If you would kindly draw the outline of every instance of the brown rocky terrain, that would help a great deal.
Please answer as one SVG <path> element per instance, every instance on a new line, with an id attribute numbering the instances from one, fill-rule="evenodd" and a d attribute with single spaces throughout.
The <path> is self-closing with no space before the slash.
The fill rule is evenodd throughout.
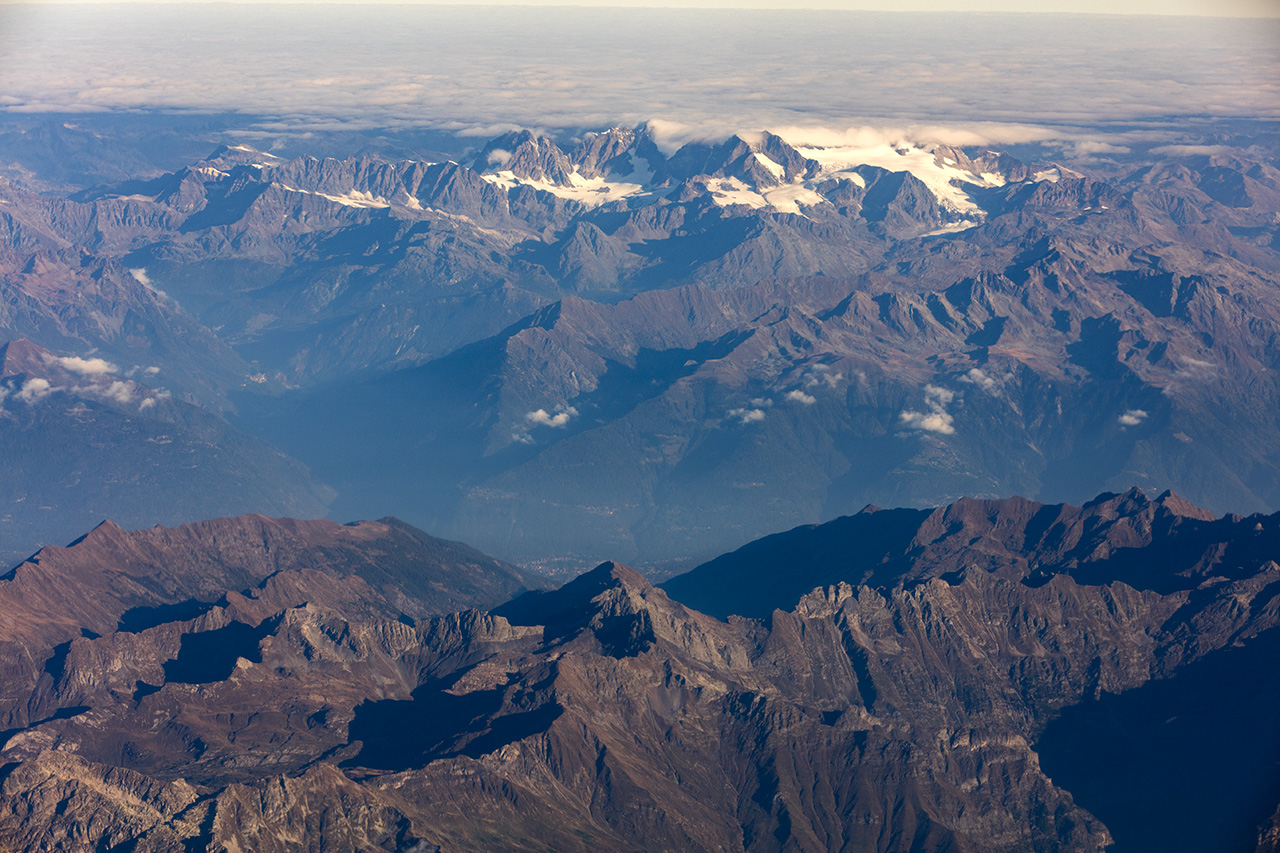
<path id="1" fill-rule="evenodd" d="M 413 616 L 394 591 L 421 602 L 416 570 L 387 571 L 386 525 L 331 526 L 249 519 L 132 535 L 109 526 L 17 570 L 0 613 L 59 613 L 8 628 L 41 675 L 8 691 L 11 726 L 1 751 L 0 845 L 11 849 L 254 850 L 1100 850 L 1113 839 L 1108 827 L 1042 766 L 1039 740 L 1069 709 L 1176 680 L 1204 661 L 1219 667 L 1235 650 L 1265 650 L 1280 615 L 1277 516 L 1216 519 L 1169 494 L 1153 501 L 1134 493 L 1104 496 L 1084 508 L 1021 501 L 968 501 L 912 517 L 868 546 L 859 520 L 899 511 L 878 511 L 763 541 L 691 574 L 693 582 L 750 588 L 782 609 L 718 619 L 688 608 L 626 567 L 609 562 L 555 591 L 525 595 L 489 610 Z M 208 548 L 192 575 L 142 575 L 147 555 L 172 538 Z M 818 587 L 798 596 L 770 587 L 787 575 Z M 1265 839 L 1274 801 L 1250 823 L 1251 837 Z M 180 613 L 174 604 L 191 596 L 207 603 Z"/>

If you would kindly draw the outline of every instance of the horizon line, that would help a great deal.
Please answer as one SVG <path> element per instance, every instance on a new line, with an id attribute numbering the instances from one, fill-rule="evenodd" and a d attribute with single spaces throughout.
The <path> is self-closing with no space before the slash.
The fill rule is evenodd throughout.
<path id="1" fill-rule="evenodd" d="M 1170 8 L 1168 3 L 1155 10 L 1129 8 L 1131 3 L 1088 0 L 1089 9 L 1032 8 L 1006 0 L 993 2 L 974 1 L 970 7 L 958 8 L 949 0 L 907 0 L 906 4 L 887 0 L 820 0 L 798 8 L 781 0 L 666 0 L 607 1 L 585 0 L 505 0 L 499 2 L 459 2 L 455 0 L 0 0 L 0 7 L 39 7 L 164 6 L 177 7 L 240 6 L 425 7 L 464 9 L 521 8 L 618 10 L 708 11 L 712 10 L 750 12 L 782 11 L 789 12 L 854 12 L 896 15 L 931 14 L 1082 17 L 1185 18 L 1213 18 L 1235 20 L 1280 20 L 1280 5 L 1268 3 L 1264 0 L 1238 0 L 1236 7 L 1217 5 L 1202 11 L 1188 6 L 1208 6 L 1201 0 L 1183 0 L 1183 8 Z"/>

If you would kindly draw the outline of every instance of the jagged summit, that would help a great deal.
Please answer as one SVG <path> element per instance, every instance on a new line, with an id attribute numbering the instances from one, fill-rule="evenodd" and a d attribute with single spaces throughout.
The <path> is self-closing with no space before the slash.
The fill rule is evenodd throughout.
<path id="1" fill-rule="evenodd" d="M 1264 519 L 1214 516 L 1168 491 L 1153 500 L 1136 487 L 1122 494 L 1105 493 L 1079 507 L 1066 504 L 1046 505 L 1018 497 L 995 500 L 964 499 L 932 510 L 903 509 L 866 511 L 819 525 L 808 525 L 761 539 L 660 584 L 673 598 L 694 608 L 722 617 L 734 614 L 764 618 L 777 608 L 788 609 L 811 589 L 841 583 L 869 586 L 886 591 L 979 569 L 1013 582 L 1040 585 L 1061 574 L 1082 584 L 1099 585 L 1118 582 L 1164 594 L 1195 588 L 1210 577 L 1233 572 L 1256 572 L 1280 550 L 1280 513 Z"/>
<path id="2" fill-rule="evenodd" d="M 568 157 L 551 138 L 536 135 L 527 130 L 509 132 L 490 140 L 475 158 L 474 167 L 479 172 L 510 172 L 514 177 L 564 187 L 573 186 L 571 176 L 574 168 Z"/>
<path id="3" fill-rule="evenodd" d="M 284 162 L 279 156 L 258 149 L 250 145 L 241 142 L 221 145 L 202 160 L 200 165 L 208 169 L 227 170 L 237 166 L 271 164 L 278 164 Z"/>
<path id="4" fill-rule="evenodd" d="M 595 615 L 597 608 L 594 604 L 599 599 L 612 593 L 628 594 L 641 594 L 654 588 L 644 576 L 627 566 L 612 562 L 605 562 L 552 591 L 534 591 L 496 608 L 492 612 L 516 625 L 545 625 L 563 628 L 580 623 L 585 624 Z"/>
<path id="5" fill-rule="evenodd" d="M 588 134 L 573 152 L 573 159 L 580 174 L 587 178 L 611 178 L 622 180 L 632 177 L 650 176 L 650 180 L 659 182 L 662 168 L 667 158 L 662 153 L 647 130 L 643 127 L 635 129 L 613 128 L 597 133 Z"/>

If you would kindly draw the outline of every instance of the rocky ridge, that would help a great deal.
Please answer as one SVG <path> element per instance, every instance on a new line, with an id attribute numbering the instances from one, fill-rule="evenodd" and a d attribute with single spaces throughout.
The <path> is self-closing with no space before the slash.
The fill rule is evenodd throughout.
<path id="1" fill-rule="evenodd" d="M 6 738 L 0 840 L 34 850 L 129 843 L 137 850 L 330 849 L 1042 850 L 1100 849 L 1112 840 L 1106 827 L 1044 773 L 1035 747 L 1041 731 L 1066 707 L 1172 676 L 1190 662 L 1258 641 L 1276 626 L 1280 568 L 1241 545 L 1253 532 L 1236 520 L 1214 521 L 1170 495 L 1150 501 L 1136 494 L 1103 496 L 1090 507 L 1045 507 L 1018 500 L 967 502 L 916 519 L 915 545 L 897 571 L 825 564 L 829 583 L 759 620 L 732 616 L 724 622 L 687 608 L 628 568 L 608 562 L 556 591 L 525 596 L 490 611 L 426 617 L 411 625 L 372 614 L 357 618 L 325 569 L 295 573 L 292 596 L 273 584 L 226 597 L 200 617 L 75 640 L 64 660 L 45 669 L 52 713 Z M 1015 542 L 1058 542 L 1058 553 L 1148 555 L 1187 535 L 1182 526 L 1217 525 L 1219 563 L 1158 590 L 1146 579 L 1076 578 L 1087 558 L 1041 578 Z M 200 636 L 226 661 L 223 672 L 199 674 L 185 658 Z M 838 530 L 795 531 L 790 543 L 804 554 L 803 540 Z M 740 576 L 736 582 L 758 589 L 768 580 Z M 231 641 L 232 624 L 244 625 L 247 639 Z M 1277 518 L 1257 518 L 1267 536 Z"/>

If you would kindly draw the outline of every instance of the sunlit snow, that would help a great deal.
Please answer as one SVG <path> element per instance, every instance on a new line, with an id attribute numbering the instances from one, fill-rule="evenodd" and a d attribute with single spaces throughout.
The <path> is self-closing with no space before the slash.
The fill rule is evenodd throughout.
<path id="1" fill-rule="evenodd" d="M 602 177 L 586 178 L 576 171 L 570 175 L 572 186 L 562 186 L 547 181 L 517 177 L 510 169 L 493 173 L 483 174 L 482 179 L 509 190 L 521 185 L 544 191 L 562 198 L 574 200 L 589 208 L 628 198 L 646 195 L 649 191 L 643 182 L 633 182 L 633 178 L 642 177 L 635 172 L 625 180 L 609 180 Z"/>
<path id="2" fill-rule="evenodd" d="M 962 169 L 948 158 L 941 161 L 930 150 L 903 142 L 899 145 L 881 144 L 866 146 L 831 146 L 795 147 L 802 156 L 818 161 L 822 168 L 822 177 L 840 177 L 857 178 L 860 185 L 866 185 L 852 170 L 860 166 L 874 166 L 893 172 L 907 171 L 923 182 L 944 205 L 963 213 L 979 213 L 979 208 L 956 182 L 977 187 L 1002 186 L 1005 179 L 991 173 L 977 174 Z"/>
<path id="3" fill-rule="evenodd" d="M 780 165 L 764 154 L 759 152 L 755 152 L 754 156 L 757 161 L 778 180 L 781 181 L 785 179 L 785 169 Z"/>

